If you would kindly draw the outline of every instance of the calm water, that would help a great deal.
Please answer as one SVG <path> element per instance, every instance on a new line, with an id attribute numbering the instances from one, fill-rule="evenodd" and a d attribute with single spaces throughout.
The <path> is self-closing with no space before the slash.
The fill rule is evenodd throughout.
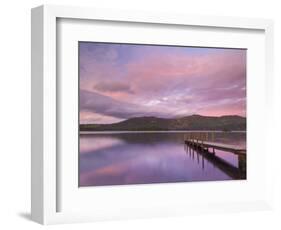
<path id="1" fill-rule="evenodd" d="M 210 155 L 199 152 L 186 146 L 183 141 L 184 140 L 183 133 L 177 133 L 168 132 L 164 133 L 108 133 L 80 134 L 80 186 L 89 186 L 110 185 L 154 183 L 173 182 L 208 181 L 219 180 L 244 179 L 245 175 L 236 174 L 236 170 L 239 166 L 239 160 L 237 156 L 233 154 L 220 151 L 216 151 L 215 156 L 223 160 L 225 164 L 218 160 L 208 157 Z M 215 141 L 223 143 L 239 145 L 245 148 L 246 142 L 246 133 L 217 133 L 215 136 Z"/>

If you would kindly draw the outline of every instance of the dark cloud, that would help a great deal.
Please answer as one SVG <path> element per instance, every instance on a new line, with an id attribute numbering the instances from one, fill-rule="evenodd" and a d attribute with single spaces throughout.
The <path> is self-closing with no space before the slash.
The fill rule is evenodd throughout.
<path id="1" fill-rule="evenodd" d="M 93 88 L 98 91 L 103 92 L 124 92 L 132 94 L 134 93 L 131 87 L 128 83 L 122 82 L 114 82 L 102 81 L 95 84 L 94 84 Z"/>
<path id="2" fill-rule="evenodd" d="M 149 111 L 149 108 L 141 105 L 137 105 L 132 103 L 128 103 L 119 101 L 107 96 L 102 95 L 94 92 L 90 92 L 85 90 L 80 90 L 80 111 L 86 111 L 93 112 L 122 119 L 127 119 L 132 117 L 145 116 L 154 116 L 167 117 L 169 114 L 162 112 Z"/>

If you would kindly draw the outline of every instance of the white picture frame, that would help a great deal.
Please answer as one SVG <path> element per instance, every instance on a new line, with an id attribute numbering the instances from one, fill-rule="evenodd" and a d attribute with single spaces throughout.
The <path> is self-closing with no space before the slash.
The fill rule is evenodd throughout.
<path id="1" fill-rule="evenodd" d="M 32 183 L 31 194 L 32 200 L 31 207 L 32 219 L 42 224 L 47 224 L 129 218 L 159 216 L 182 215 L 193 213 L 217 212 L 267 209 L 272 207 L 272 189 L 273 179 L 271 163 L 274 159 L 271 149 L 269 134 L 273 128 L 271 121 L 274 102 L 272 91 L 273 81 L 273 21 L 265 19 L 256 19 L 224 17 L 179 15 L 142 12 L 119 11 L 63 6 L 45 5 L 32 9 L 32 155 Z M 265 155 L 265 165 L 256 167 L 263 167 L 263 179 L 255 183 L 259 187 L 263 187 L 263 191 L 257 194 L 252 200 L 248 200 L 248 195 L 243 199 L 240 194 L 234 199 L 222 199 L 220 202 L 214 199 L 209 202 L 201 203 L 197 201 L 200 197 L 194 198 L 194 203 L 183 202 L 182 204 L 175 200 L 161 206 L 156 203 L 148 207 L 143 206 L 129 199 L 124 207 L 120 206 L 110 209 L 110 204 L 106 205 L 107 209 L 102 209 L 102 203 L 96 203 L 96 207 L 91 209 L 81 201 L 81 207 L 76 207 L 80 204 L 74 201 L 73 190 L 68 195 L 67 187 L 62 188 L 61 173 L 60 167 L 62 163 L 57 155 L 59 148 L 58 134 L 59 130 L 58 115 L 61 109 L 58 97 L 60 90 L 57 83 L 58 67 L 58 47 L 57 43 L 58 35 L 58 23 L 59 19 L 102 21 L 109 24 L 115 22 L 146 24 L 157 26 L 179 27 L 184 28 L 185 26 L 200 27 L 201 29 L 216 28 L 223 30 L 239 29 L 245 31 L 259 31 L 263 34 L 264 48 L 264 57 L 261 57 L 264 72 L 260 73 L 260 80 L 253 90 L 248 103 L 255 100 L 255 96 L 259 95 L 262 102 L 259 107 L 267 110 L 254 121 L 264 122 L 263 137 L 265 143 L 264 147 Z M 164 190 L 163 194 L 170 194 L 174 192 L 180 198 L 184 189 L 185 184 L 175 185 L 167 184 L 150 188 L 142 186 L 118 189 L 114 190 L 122 196 L 122 192 L 128 197 L 136 193 L 145 196 L 142 201 L 152 195 L 158 195 L 160 190 Z M 189 187 L 191 194 L 196 194 L 207 186 L 212 186 L 213 193 L 222 187 L 222 182 L 219 187 L 211 185 L 203 185 L 197 184 L 195 189 Z M 65 198 L 60 196 L 67 196 L 66 200 L 68 209 L 61 209 L 59 200 Z M 112 193 L 101 189 L 95 194 L 107 193 L 109 200 L 113 200 Z M 88 196 L 93 192 L 89 190 L 82 195 Z M 252 143 L 261 139 L 253 136 Z M 98 199 L 106 203 L 104 195 Z M 70 167 L 71 163 L 64 162 L 66 167 Z M 255 128 L 250 122 L 249 129 Z M 247 84 L 252 84 L 254 80 L 250 80 Z M 263 94 L 258 90 L 263 87 Z M 229 184 L 230 189 L 236 187 Z M 65 190 L 62 194 L 59 189 Z M 252 187 L 251 191 L 257 188 Z"/>

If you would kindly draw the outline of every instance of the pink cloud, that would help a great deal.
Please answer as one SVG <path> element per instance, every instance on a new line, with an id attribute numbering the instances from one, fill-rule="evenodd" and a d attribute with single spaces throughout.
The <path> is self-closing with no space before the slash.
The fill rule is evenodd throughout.
<path id="1" fill-rule="evenodd" d="M 133 62 L 128 64 L 128 74 L 127 78 L 131 80 L 133 85 L 132 88 L 136 91 L 154 91 L 179 82 L 191 88 L 198 87 L 205 87 L 210 89 L 218 85 L 223 86 L 227 86 L 238 81 L 243 81 L 245 77 L 245 56 L 235 52 L 233 53 L 218 53 L 196 57 L 192 56 L 177 55 L 173 54 L 173 55 L 168 54 L 165 56 L 152 55 L 138 62 Z"/>

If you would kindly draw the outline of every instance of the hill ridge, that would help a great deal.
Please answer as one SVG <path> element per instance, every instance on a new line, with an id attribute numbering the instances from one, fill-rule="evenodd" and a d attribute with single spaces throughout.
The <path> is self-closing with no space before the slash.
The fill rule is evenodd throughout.
<path id="1" fill-rule="evenodd" d="M 233 131 L 246 131 L 246 118 L 238 115 L 226 115 L 215 117 L 217 116 L 204 116 L 196 114 L 177 118 L 162 118 L 151 116 L 133 117 L 123 121 L 111 124 L 80 124 L 80 131 L 145 131 L 184 130 L 210 130 Z"/>

